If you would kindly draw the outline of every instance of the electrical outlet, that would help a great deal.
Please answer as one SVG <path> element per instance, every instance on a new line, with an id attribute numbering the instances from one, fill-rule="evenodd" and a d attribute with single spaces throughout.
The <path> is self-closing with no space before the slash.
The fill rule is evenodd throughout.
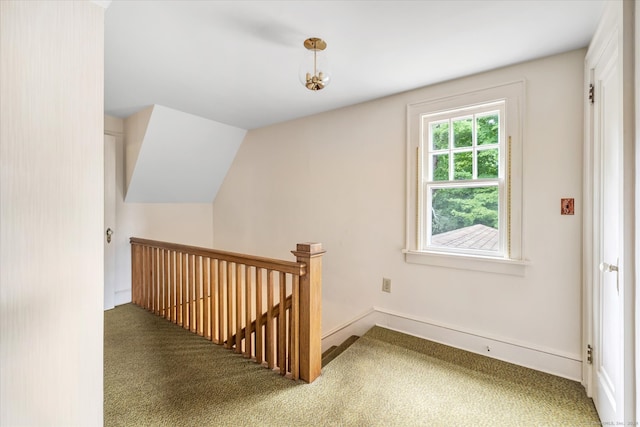
<path id="1" fill-rule="evenodd" d="M 385 292 L 390 293 L 391 291 L 391 279 L 387 278 L 383 278 L 382 287 L 382 291 Z"/>

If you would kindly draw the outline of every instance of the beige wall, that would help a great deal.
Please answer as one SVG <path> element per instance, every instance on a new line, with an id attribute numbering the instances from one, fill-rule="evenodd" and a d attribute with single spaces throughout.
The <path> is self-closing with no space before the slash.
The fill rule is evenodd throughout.
<path id="1" fill-rule="evenodd" d="M 214 203 L 215 246 L 227 249 L 289 259 L 296 242 L 319 241 L 325 245 L 323 297 L 323 333 L 332 330 L 375 308 L 442 327 L 444 343 L 457 332 L 507 343 L 514 348 L 532 349 L 536 355 L 550 353 L 579 366 L 571 368 L 578 377 L 581 354 L 581 236 L 583 73 L 584 50 L 578 50 L 358 105 L 249 132 Z M 406 264 L 402 252 L 405 243 L 406 127 L 406 105 L 522 79 L 526 80 L 523 163 L 524 256 L 531 261 L 524 277 Z M 560 198 L 575 197 L 576 216 L 560 216 Z M 392 294 L 381 293 L 382 277 L 392 278 Z M 494 356 L 510 360 L 509 354 Z"/>
<path id="2" fill-rule="evenodd" d="M 138 150 L 141 143 L 138 139 L 144 135 L 144 129 L 140 130 L 141 121 L 149 119 L 137 114 L 125 120 L 105 115 L 105 133 L 116 135 L 116 221 L 113 242 L 116 246 L 115 278 L 115 305 L 131 302 L 131 263 L 129 238 L 138 237 L 198 246 L 213 247 L 212 203 L 124 203 L 127 161 L 125 160 L 129 145 L 138 146 Z"/>
<path id="3" fill-rule="evenodd" d="M 104 9 L 87 1 L 65 2 L 37 1 L 0 1 L 0 389 L 0 425 L 55 425 L 59 426 L 102 425 L 103 393 L 103 264 L 102 232 L 103 210 L 103 83 Z"/>

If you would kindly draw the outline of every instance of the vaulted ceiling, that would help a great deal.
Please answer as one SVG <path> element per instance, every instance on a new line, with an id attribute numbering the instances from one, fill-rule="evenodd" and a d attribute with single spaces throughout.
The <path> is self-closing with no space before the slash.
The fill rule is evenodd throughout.
<path id="1" fill-rule="evenodd" d="M 106 11 L 105 52 L 105 113 L 123 118 L 155 104 L 243 129 L 252 129 L 353 104 L 515 63 L 587 46 L 596 28 L 606 0 L 391 1 L 150 1 L 114 0 Z M 333 73 L 332 83 L 322 91 L 314 92 L 305 89 L 298 80 L 298 68 L 305 51 L 302 41 L 311 36 L 322 37 L 328 44 L 326 51 Z"/>

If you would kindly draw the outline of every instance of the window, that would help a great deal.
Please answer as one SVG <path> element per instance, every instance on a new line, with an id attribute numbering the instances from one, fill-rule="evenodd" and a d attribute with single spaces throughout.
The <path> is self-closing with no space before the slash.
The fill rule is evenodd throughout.
<path id="1" fill-rule="evenodd" d="M 524 83 L 519 82 L 461 95 L 408 105 L 408 144 L 407 245 L 406 249 L 407 261 L 445 266 L 520 274 L 521 268 L 508 265 L 520 265 L 521 255 L 521 156 L 520 115 Z"/>

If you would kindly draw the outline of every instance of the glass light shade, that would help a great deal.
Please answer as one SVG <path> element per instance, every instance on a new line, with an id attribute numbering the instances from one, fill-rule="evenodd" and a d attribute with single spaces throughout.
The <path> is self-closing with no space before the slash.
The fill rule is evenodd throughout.
<path id="1" fill-rule="evenodd" d="M 331 80 L 331 70 L 325 55 L 323 51 L 317 50 L 310 50 L 305 53 L 303 61 L 301 63 L 299 70 L 299 77 L 300 81 L 307 89 L 315 91 L 320 90 L 327 86 Z"/>

